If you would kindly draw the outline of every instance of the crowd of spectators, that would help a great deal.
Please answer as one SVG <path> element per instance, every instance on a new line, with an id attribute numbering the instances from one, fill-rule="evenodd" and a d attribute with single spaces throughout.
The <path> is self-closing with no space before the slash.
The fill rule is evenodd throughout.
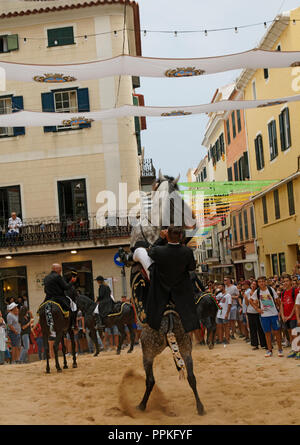
<path id="1" fill-rule="evenodd" d="M 300 275 L 281 274 L 281 276 L 275 275 L 269 278 L 261 276 L 256 279 L 252 276 L 249 280 L 241 279 L 236 283 L 229 277 L 224 277 L 224 282 L 216 282 L 208 281 L 207 290 L 212 293 L 218 302 L 220 308 L 217 313 L 216 321 L 217 325 L 216 338 L 216 344 L 228 344 L 239 336 L 255 350 L 261 348 L 265 349 L 265 357 L 273 357 L 273 347 L 276 343 L 278 357 L 284 357 L 283 347 L 292 349 L 286 354 L 288 358 L 300 359 L 300 341 L 298 345 L 297 327 L 300 327 Z"/>

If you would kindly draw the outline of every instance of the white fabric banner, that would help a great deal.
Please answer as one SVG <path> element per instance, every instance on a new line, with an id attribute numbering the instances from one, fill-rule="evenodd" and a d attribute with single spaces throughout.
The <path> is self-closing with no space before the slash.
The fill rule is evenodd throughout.
<path id="1" fill-rule="evenodd" d="M 147 77 L 171 77 L 176 78 L 189 77 L 216 73 L 240 69 L 279 68 L 285 68 L 293 66 L 300 66 L 300 51 L 291 52 L 269 51 L 254 49 L 249 51 L 240 53 L 207 58 L 177 59 L 153 58 L 123 55 L 108 59 L 81 63 L 62 65 L 44 65 L 24 64 L 4 61 L 0 61 L 0 68 L 4 69 L 6 73 L 6 80 L 13 80 L 30 82 L 34 80 L 38 82 L 49 83 L 65 83 L 74 80 L 82 81 L 96 79 L 110 76 L 125 75 Z"/>
<path id="2" fill-rule="evenodd" d="M 9 114 L 0 114 L 0 127 L 15 127 L 40 126 L 76 125 L 94 121 L 100 121 L 105 119 L 126 117 L 127 116 L 173 117 L 215 112 L 250 109 L 255 108 L 263 108 L 269 106 L 275 106 L 293 102 L 300 101 L 300 95 L 285 97 L 277 99 L 270 99 L 250 101 L 223 101 L 195 106 L 171 107 L 153 107 L 126 105 L 116 108 L 99 111 L 89 112 L 84 113 L 80 112 L 76 113 L 49 113 L 45 112 L 21 111 Z"/>

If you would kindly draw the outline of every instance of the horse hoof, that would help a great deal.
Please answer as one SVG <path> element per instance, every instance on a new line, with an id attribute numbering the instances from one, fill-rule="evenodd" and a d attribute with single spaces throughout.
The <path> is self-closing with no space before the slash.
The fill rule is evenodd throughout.
<path id="1" fill-rule="evenodd" d="M 73 363 L 72 367 L 75 368 L 77 368 L 77 363 Z"/>
<path id="2" fill-rule="evenodd" d="M 145 411 L 146 408 L 147 407 L 141 404 L 137 406 L 136 405 L 136 409 L 140 411 Z"/>
<path id="3" fill-rule="evenodd" d="M 63 369 L 68 369 L 68 367 L 69 366 L 65 365 L 64 364 Z"/>
<path id="4" fill-rule="evenodd" d="M 206 414 L 206 413 L 204 409 L 203 405 L 198 405 L 197 407 L 198 415 L 202 415 Z"/>
<path id="5" fill-rule="evenodd" d="M 120 355 L 121 351 L 117 350 L 116 354 L 119 355 Z"/>
<path id="6" fill-rule="evenodd" d="M 58 371 L 56 372 L 61 373 L 62 371 L 62 369 L 60 368 L 56 370 Z"/>
<path id="7" fill-rule="evenodd" d="M 213 344 L 209 344 L 209 346 L 208 346 L 210 350 L 214 348 L 214 345 Z"/>
<path id="8" fill-rule="evenodd" d="M 92 356 L 96 357 L 100 354 L 98 353 L 96 353 Z"/>
<path id="9" fill-rule="evenodd" d="M 133 350 L 134 349 L 129 349 L 127 352 L 127 353 L 131 353 Z"/>

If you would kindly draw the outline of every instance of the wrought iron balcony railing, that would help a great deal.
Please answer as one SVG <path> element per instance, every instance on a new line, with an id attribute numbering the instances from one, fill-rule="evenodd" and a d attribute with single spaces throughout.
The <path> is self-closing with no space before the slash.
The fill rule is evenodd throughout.
<path id="1" fill-rule="evenodd" d="M 153 165 L 153 163 L 152 159 L 144 159 L 143 162 L 141 170 L 141 177 L 156 177 L 156 171 Z"/>
<path id="2" fill-rule="evenodd" d="M 107 221 L 111 223 L 104 227 L 100 227 L 97 222 L 95 215 L 91 215 L 86 219 L 82 219 L 75 221 L 69 219 L 63 220 L 57 217 L 52 217 L 37 219 L 26 219 L 22 220 L 22 226 L 17 235 L 8 235 L 8 229 L 2 227 L 0 234 L 0 249 L 11 247 L 42 245 L 44 244 L 71 243 L 83 241 L 104 241 L 113 238 L 120 238 L 130 236 L 131 228 L 127 217 L 117 217 Z"/>

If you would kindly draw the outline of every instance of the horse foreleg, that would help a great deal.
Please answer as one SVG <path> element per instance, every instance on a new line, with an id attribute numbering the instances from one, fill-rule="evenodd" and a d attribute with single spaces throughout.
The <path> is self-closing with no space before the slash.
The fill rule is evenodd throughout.
<path id="1" fill-rule="evenodd" d="M 68 369 L 68 367 L 66 357 L 66 348 L 64 338 L 65 338 L 63 334 L 62 337 L 61 341 L 63 357 L 64 364 L 63 369 Z"/>
<path id="2" fill-rule="evenodd" d="M 204 408 L 200 400 L 197 389 L 195 376 L 193 372 L 193 362 L 191 352 L 185 355 L 182 354 L 182 357 L 185 363 L 186 368 L 187 372 L 187 377 L 189 384 L 193 391 L 195 397 L 197 409 L 199 415 L 203 415 L 204 413 Z"/>
<path id="3" fill-rule="evenodd" d="M 140 404 L 139 404 L 137 408 L 143 412 L 146 408 L 147 403 L 152 390 L 155 384 L 155 381 L 153 373 L 153 359 L 144 359 L 143 357 L 143 363 L 146 375 L 146 390 L 143 398 Z"/>
<path id="4" fill-rule="evenodd" d="M 58 356 L 58 350 L 59 344 L 61 341 L 63 333 L 62 335 L 62 333 L 58 335 L 58 333 L 57 332 L 56 338 L 53 345 L 53 348 L 55 356 L 55 361 L 57 372 L 62 372 L 62 370 L 59 363 Z"/>
<path id="5" fill-rule="evenodd" d="M 98 341 L 97 333 L 95 329 L 91 329 L 90 332 L 90 337 L 92 340 L 95 346 L 95 350 L 94 357 L 98 356 L 100 352 L 100 349 Z"/>
<path id="6" fill-rule="evenodd" d="M 128 351 L 127 352 L 127 353 L 131 353 L 133 351 L 135 340 L 135 334 L 134 330 L 132 326 L 133 325 L 129 323 L 128 326 L 127 324 L 130 334 L 130 347 Z"/>
<path id="7" fill-rule="evenodd" d="M 69 329 L 69 333 L 71 341 L 72 349 L 72 354 L 73 362 L 72 366 L 73 368 L 77 368 L 76 355 L 76 347 L 74 337 L 74 333 L 73 329 Z"/>

